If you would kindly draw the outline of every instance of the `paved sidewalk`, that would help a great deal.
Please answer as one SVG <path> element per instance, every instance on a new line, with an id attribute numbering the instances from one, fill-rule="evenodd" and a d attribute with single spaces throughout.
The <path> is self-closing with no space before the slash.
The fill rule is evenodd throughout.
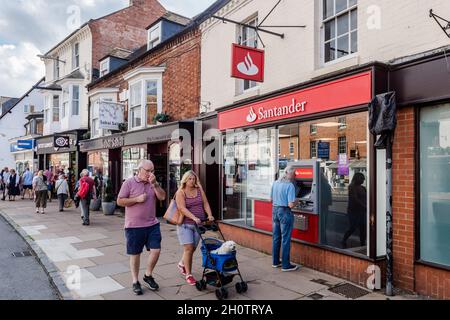
<path id="1" fill-rule="evenodd" d="M 35 214 L 33 201 L 27 200 L 19 200 L 14 202 L 0 201 L 0 213 L 18 230 L 31 246 L 59 290 L 63 299 L 128 300 L 215 300 L 215 288 L 208 287 L 206 291 L 200 292 L 194 287 L 187 285 L 179 273 L 177 267 L 181 254 L 181 248 L 178 243 L 175 227 L 162 222 L 163 248 L 154 276 L 161 288 L 157 293 L 145 289 L 143 296 L 137 297 L 131 293 L 131 275 L 129 271 L 129 259 L 126 254 L 123 229 L 124 219 L 118 216 L 106 216 L 99 212 L 91 212 L 91 226 L 81 226 L 79 209 L 71 208 L 62 213 L 58 213 L 56 200 L 50 203 L 45 215 Z M 237 256 L 243 279 L 248 282 L 248 291 L 242 295 L 237 294 L 234 285 L 230 287 L 228 300 L 290 300 L 318 298 L 328 300 L 347 300 L 344 296 L 329 291 L 330 288 L 346 281 L 304 267 L 295 272 L 283 273 L 278 269 L 273 269 L 271 265 L 271 257 L 247 248 L 239 247 Z M 200 249 L 196 251 L 194 258 L 194 276 L 200 278 L 202 270 Z M 78 267 L 81 275 L 81 286 L 68 289 L 68 284 L 76 273 Z M 370 293 L 359 299 L 369 299 L 386 300 L 385 296 L 379 293 Z M 141 261 L 141 279 L 145 270 L 146 256 Z M 417 298 L 413 296 L 397 296 L 392 299 Z"/>

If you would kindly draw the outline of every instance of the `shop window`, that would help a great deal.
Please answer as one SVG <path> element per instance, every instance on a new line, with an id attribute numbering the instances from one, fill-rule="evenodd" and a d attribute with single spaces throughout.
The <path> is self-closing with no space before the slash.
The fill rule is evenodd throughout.
<path id="1" fill-rule="evenodd" d="M 352 54 L 356 53 L 358 49 L 357 20 L 357 0 L 323 0 L 323 13 L 322 20 L 324 33 L 323 38 L 324 64 Z"/>
<path id="2" fill-rule="evenodd" d="M 78 116 L 79 114 L 80 93 L 80 87 L 76 85 L 72 86 L 72 116 Z"/>
<path id="3" fill-rule="evenodd" d="M 122 154 L 123 174 L 123 178 L 124 180 L 134 176 L 137 174 L 137 169 L 139 165 L 140 161 L 141 161 L 147 158 L 147 154 L 146 148 L 138 147 L 135 147 L 123 150 Z"/>
<path id="4" fill-rule="evenodd" d="M 158 85 L 158 81 L 154 80 L 150 81 L 146 81 L 146 99 L 147 107 L 146 105 L 147 119 L 147 126 L 151 126 L 155 123 L 154 118 L 158 112 L 158 91 L 157 87 Z"/>
<path id="5" fill-rule="evenodd" d="M 256 48 L 258 47 L 258 37 L 255 29 L 243 26 L 239 28 L 238 37 L 239 37 L 238 41 L 241 45 Z M 249 80 L 237 80 L 240 84 L 240 93 L 242 93 L 258 86 L 257 82 Z M 244 23 L 251 26 L 258 26 L 258 17 L 254 17 L 249 20 L 245 21 Z"/>
<path id="6" fill-rule="evenodd" d="M 420 258 L 421 260 L 446 266 L 450 266 L 450 104 L 424 108 L 420 112 L 420 223 Z"/>
<path id="7" fill-rule="evenodd" d="M 294 159 L 287 159 L 280 156 L 278 166 L 280 176 L 289 163 L 294 164 L 304 160 L 316 160 L 320 167 L 318 215 L 318 226 L 319 242 L 324 245 L 339 249 L 347 250 L 357 254 L 368 255 L 367 239 L 369 239 L 367 229 L 368 213 L 368 189 L 368 150 L 367 139 L 368 131 L 367 127 L 368 113 L 362 112 L 346 116 L 347 122 L 347 137 L 340 137 L 339 122 L 339 117 L 334 117 L 315 120 L 314 124 L 304 122 L 278 127 L 279 144 L 282 149 L 286 139 L 298 139 L 299 151 Z M 340 143 L 346 148 L 347 142 L 358 147 L 359 153 L 359 159 L 349 159 L 346 153 L 340 156 L 339 152 L 346 151 L 338 147 Z M 309 241 L 304 230 L 294 229 L 293 237 L 305 241 Z M 309 192 L 306 187 L 298 187 L 298 195 L 304 197 L 303 201 L 309 201 Z M 311 133 L 313 125 L 320 130 L 315 130 Z M 349 137 L 353 137 L 351 141 L 346 141 Z"/>
<path id="8" fill-rule="evenodd" d="M 268 129 L 252 130 L 244 132 L 238 132 L 231 134 L 227 134 L 224 138 L 224 162 L 223 209 L 223 219 L 228 222 L 233 224 L 271 230 L 271 220 L 270 197 L 271 186 L 274 181 L 276 172 L 275 160 L 276 156 L 275 152 L 276 148 L 276 131 L 273 127 Z"/>

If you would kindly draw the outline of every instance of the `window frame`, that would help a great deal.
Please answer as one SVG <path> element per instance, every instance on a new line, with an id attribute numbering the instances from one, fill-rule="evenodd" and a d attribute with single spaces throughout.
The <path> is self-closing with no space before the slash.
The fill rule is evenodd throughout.
<path id="1" fill-rule="evenodd" d="M 108 57 L 100 62 L 100 77 L 102 77 L 106 75 L 110 72 L 110 58 Z M 103 68 L 103 65 L 106 64 L 106 68 Z"/>
<path id="2" fill-rule="evenodd" d="M 60 77 L 60 68 L 59 61 L 59 57 L 58 55 L 54 61 L 54 80 L 58 80 Z"/>
<path id="3" fill-rule="evenodd" d="M 77 42 L 73 44 L 72 49 L 72 69 L 73 71 L 79 69 L 80 67 L 80 44 L 81 43 Z"/>
<path id="4" fill-rule="evenodd" d="M 78 85 L 72 85 L 71 88 L 71 112 L 71 116 L 80 116 L 80 103 L 81 91 L 80 93 L 81 87 Z M 74 93 L 75 91 L 75 87 L 79 88 L 78 89 L 78 99 L 75 99 Z M 74 105 L 75 107 L 75 101 L 77 104 L 77 113 L 73 112 L 75 111 Z"/>
<path id="5" fill-rule="evenodd" d="M 348 153 L 348 149 L 347 136 L 339 136 L 338 139 L 338 154 L 346 154 Z M 342 142 L 343 141 L 345 141 L 345 152 L 341 152 Z"/>
<path id="6" fill-rule="evenodd" d="M 244 26 L 238 26 L 237 33 L 237 42 L 241 45 L 250 47 L 255 48 L 259 47 L 259 40 L 256 32 L 251 29 Z M 256 90 L 260 87 L 259 83 L 251 80 L 237 79 L 239 91 L 238 94 L 239 95 Z M 258 26 L 259 18 L 257 13 L 251 16 L 243 21 L 242 23 L 251 25 L 253 23 Z M 255 32 L 254 37 L 254 43 L 250 45 L 248 44 L 249 39 L 243 40 L 245 35 L 248 39 L 251 31 Z"/>
<path id="7" fill-rule="evenodd" d="M 433 262 L 431 262 L 422 259 L 421 252 L 421 226 L 422 222 L 421 217 L 421 206 L 422 206 L 420 194 L 422 189 L 422 185 L 420 177 L 422 161 L 421 160 L 421 150 L 420 143 L 422 135 L 421 126 L 421 116 L 422 110 L 432 107 L 435 107 L 447 104 L 445 103 L 434 103 L 430 104 L 424 105 L 414 109 L 414 122 L 416 135 L 415 152 L 414 159 L 415 157 L 414 176 L 416 177 L 416 181 L 414 191 L 415 195 L 414 226 L 415 227 L 414 234 L 414 263 L 417 265 L 421 265 L 436 268 L 447 271 L 450 271 L 450 266 Z"/>
<path id="8" fill-rule="evenodd" d="M 318 157 L 318 149 L 317 151 L 318 142 L 316 141 L 310 141 L 310 158 L 313 159 L 317 159 Z M 313 145 L 314 147 L 314 156 L 313 153 Z"/>
<path id="9" fill-rule="evenodd" d="M 160 22 L 148 30 L 147 39 L 147 50 L 149 50 L 154 48 L 161 43 L 162 37 L 162 23 Z M 155 38 L 151 38 L 152 33 L 153 33 L 158 30 L 157 35 Z"/>
<path id="10" fill-rule="evenodd" d="M 147 82 L 156 82 L 157 90 L 157 113 L 162 113 L 162 74 L 157 76 L 147 76 L 139 78 L 139 79 L 129 83 L 129 90 L 130 94 L 129 103 L 128 120 L 129 130 L 136 130 L 151 127 L 151 126 L 147 124 L 148 109 L 147 106 Z M 136 107 L 140 107 L 141 122 L 141 126 L 133 126 L 132 110 L 138 108 Z M 133 101 L 133 92 L 132 87 L 139 86 L 140 88 L 140 96 L 135 102 L 139 101 L 140 104 L 133 104 L 135 101 Z"/>
<path id="11" fill-rule="evenodd" d="M 61 118 L 60 112 L 61 102 L 61 97 L 58 95 L 52 95 L 51 103 L 52 117 L 52 121 L 53 123 L 58 122 L 60 122 Z M 54 104 L 56 96 L 58 99 L 58 106 L 55 106 Z M 57 115 L 57 120 L 55 120 L 55 119 Z M 56 110 L 57 112 L 57 113 L 55 112 Z"/>
<path id="12" fill-rule="evenodd" d="M 63 88 L 62 95 L 61 114 L 61 119 L 62 119 L 66 118 L 69 114 L 68 110 L 70 98 L 70 88 Z"/>
<path id="13" fill-rule="evenodd" d="M 356 29 L 352 29 L 351 22 L 351 12 L 356 9 L 357 19 L 358 21 L 358 1 L 356 0 L 356 3 L 350 6 L 350 1 L 352 0 L 347 0 L 347 8 L 339 13 L 336 13 L 336 0 L 333 0 L 334 7 L 333 10 L 333 14 L 325 19 L 324 12 L 324 2 L 327 0 L 320 0 L 320 11 L 319 15 L 321 32 L 320 33 L 320 63 L 322 67 L 332 65 L 352 58 L 358 55 L 359 50 L 358 49 L 358 23 L 357 21 Z M 337 42 L 339 38 L 346 37 L 344 36 L 348 36 L 348 43 L 349 53 L 341 57 L 337 57 Z M 338 28 L 337 21 L 339 17 L 348 14 L 348 29 L 349 31 L 339 36 L 338 35 Z M 335 59 L 329 60 L 331 61 L 326 61 L 325 55 L 326 57 L 325 44 L 335 41 L 336 48 L 335 49 Z M 325 24 L 334 20 L 335 22 L 335 36 L 329 40 L 325 40 L 325 35 L 326 29 Z M 351 52 L 352 44 L 352 33 L 356 32 L 357 44 L 356 42 L 357 48 L 354 53 Z"/>

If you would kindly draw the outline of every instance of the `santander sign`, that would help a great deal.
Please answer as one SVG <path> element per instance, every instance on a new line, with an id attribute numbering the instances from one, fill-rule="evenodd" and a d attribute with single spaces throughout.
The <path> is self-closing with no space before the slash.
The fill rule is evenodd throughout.
<path id="1" fill-rule="evenodd" d="M 253 107 L 250 108 L 249 113 L 246 119 L 248 123 L 253 123 L 258 120 L 267 120 L 284 116 L 289 116 L 305 112 L 305 108 L 307 104 L 307 101 L 299 102 L 294 98 L 293 98 L 290 105 L 270 107 L 259 107 L 256 112 Z"/>

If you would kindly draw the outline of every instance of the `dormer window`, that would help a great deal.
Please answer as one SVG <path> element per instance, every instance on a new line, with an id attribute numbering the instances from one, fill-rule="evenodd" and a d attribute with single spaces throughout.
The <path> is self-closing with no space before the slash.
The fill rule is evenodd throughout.
<path id="1" fill-rule="evenodd" d="M 161 41 L 161 23 L 158 23 L 158 24 L 154 26 L 148 30 L 148 50 L 149 50 L 157 46 Z"/>
<path id="2" fill-rule="evenodd" d="M 110 72 L 109 68 L 110 64 L 110 59 L 108 58 L 104 60 L 100 63 L 100 77 L 102 77 L 104 76 Z"/>

